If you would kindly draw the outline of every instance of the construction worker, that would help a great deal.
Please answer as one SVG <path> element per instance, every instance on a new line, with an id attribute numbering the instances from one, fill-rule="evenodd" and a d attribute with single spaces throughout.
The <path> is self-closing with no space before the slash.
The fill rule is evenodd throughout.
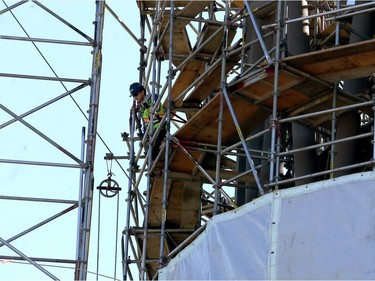
<path id="1" fill-rule="evenodd" d="M 131 97 L 137 102 L 137 106 L 141 112 L 142 118 L 144 121 L 145 126 L 143 131 L 145 132 L 150 122 L 150 110 L 153 104 L 152 99 L 152 94 L 147 95 L 145 88 L 141 83 L 135 82 L 130 85 L 129 89 Z M 155 160 L 160 150 L 160 146 L 166 134 L 166 129 L 164 125 L 160 131 L 152 147 L 152 160 Z M 162 105 L 158 105 L 160 106 L 154 111 L 153 120 L 153 132 L 156 132 L 164 115 L 164 109 Z M 159 96 L 154 95 L 154 102 L 156 102 Z"/>

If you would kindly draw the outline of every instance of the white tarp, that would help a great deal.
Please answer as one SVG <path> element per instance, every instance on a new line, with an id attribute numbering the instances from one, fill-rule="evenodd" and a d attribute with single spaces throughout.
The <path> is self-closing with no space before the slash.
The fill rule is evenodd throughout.
<path id="1" fill-rule="evenodd" d="M 159 280 L 216 280 L 220 279 L 231 280 L 281 280 L 292 279 L 296 280 L 311 279 L 317 280 L 328 279 L 375 279 L 375 172 L 366 172 L 274 192 L 257 199 L 231 212 L 216 216 L 209 222 L 204 232 L 159 272 Z"/>

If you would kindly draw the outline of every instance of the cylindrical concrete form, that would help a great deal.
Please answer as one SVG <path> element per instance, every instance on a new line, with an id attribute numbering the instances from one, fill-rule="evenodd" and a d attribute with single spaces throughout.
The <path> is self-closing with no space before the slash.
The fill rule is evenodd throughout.
<path id="1" fill-rule="evenodd" d="M 369 12 L 353 16 L 352 23 L 352 31 L 350 35 L 350 43 L 354 43 L 366 40 L 372 38 L 375 30 L 375 12 Z M 357 157 L 359 153 L 358 141 L 353 141 L 349 142 L 344 142 L 336 144 L 335 164 L 335 168 L 343 167 L 349 165 L 357 163 L 359 159 Z M 351 111 L 344 114 L 338 118 L 337 131 L 337 139 L 341 139 L 343 138 L 357 135 L 360 131 L 360 117 L 357 111 Z M 353 79 L 355 80 L 344 81 L 344 85 L 343 89 L 347 92 L 356 95 L 366 90 L 368 78 Z M 335 177 L 336 177 L 356 172 L 352 170 L 347 170 L 335 173 Z"/>
<path id="2" fill-rule="evenodd" d="M 308 27 L 306 31 L 306 23 L 303 21 L 296 21 L 298 22 L 291 23 L 287 25 L 287 52 L 288 56 L 301 54 L 310 52 Z M 294 162 L 294 176 L 297 177 L 313 173 L 316 171 L 317 156 L 315 150 L 308 150 L 293 154 Z M 293 122 L 292 124 L 293 144 L 293 149 L 297 149 L 315 144 L 315 134 L 314 130 Z M 287 1 L 287 18 L 293 19 L 302 17 L 305 13 L 304 12 L 307 8 L 307 1 L 303 0 L 297 1 Z M 312 181 L 314 179 L 311 178 L 300 180 L 295 182 L 296 185 L 306 184 Z"/>

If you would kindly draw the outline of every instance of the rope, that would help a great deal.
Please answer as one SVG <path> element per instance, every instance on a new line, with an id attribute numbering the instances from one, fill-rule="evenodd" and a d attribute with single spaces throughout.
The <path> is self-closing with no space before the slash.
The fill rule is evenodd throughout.
<path id="1" fill-rule="evenodd" d="M 116 218 L 115 237 L 115 250 L 114 271 L 114 275 L 113 279 L 116 280 L 117 262 L 117 256 L 118 240 L 119 218 L 119 200 L 120 196 L 119 195 L 119 191 L 115 194 L 115 196 L 117 195 Z M 98 280 L 99 265 L 100 247 L 99 248 L 100 242 L 100 234 L 101 224 L 100 226 L 101 218 L 101 197 L 100 195 L 104 196 L 108 198 L 108 196 L 106 196 L 100 192 L 99 191 L 98 208 L 98 236 L 97 241 L 98 239 L 97 252 L 97 273 L 96 280 Z M 106 160 L 107 171 L 108 179 L 109 180 L 114 173 L 112 171 L 112 158 L 110 161 Z M 118 185 L 117 188 L 119 188 Z"/>
<path id="2" fill-rule="evenodd" d="M 115 255 L 114 272 L 114 279 L 116 279 L 117 263 L 117 258 L 118 240 L 118 236 L 119 218 L 119 192 L 117 195 L 117 213 L 116 220 L 115 239 Z"/>
<path id="3" fill-rule="evenodd" d="M 101 222 L 100 218 L 101 220 L 100 212 L 101 214 L 101 194 L 99 191 L 98 196 L 98 224 L 97 241 L 97 246 L 96 267 L 96 280 L 98 281 L 99 273 L 99 266 L 100 248 L 100 236 Z"/>

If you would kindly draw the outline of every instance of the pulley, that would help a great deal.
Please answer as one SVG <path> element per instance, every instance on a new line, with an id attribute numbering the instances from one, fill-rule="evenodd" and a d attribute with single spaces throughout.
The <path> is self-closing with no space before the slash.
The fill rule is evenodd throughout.
<path id="1" fill-rule="evenodd" d="M 97 188 L 104 197 L 110 198 L 116 196 L 121 189 L 119 186 L 119 184 L 109 176 L 107 179 L 103 180 Z"/>

